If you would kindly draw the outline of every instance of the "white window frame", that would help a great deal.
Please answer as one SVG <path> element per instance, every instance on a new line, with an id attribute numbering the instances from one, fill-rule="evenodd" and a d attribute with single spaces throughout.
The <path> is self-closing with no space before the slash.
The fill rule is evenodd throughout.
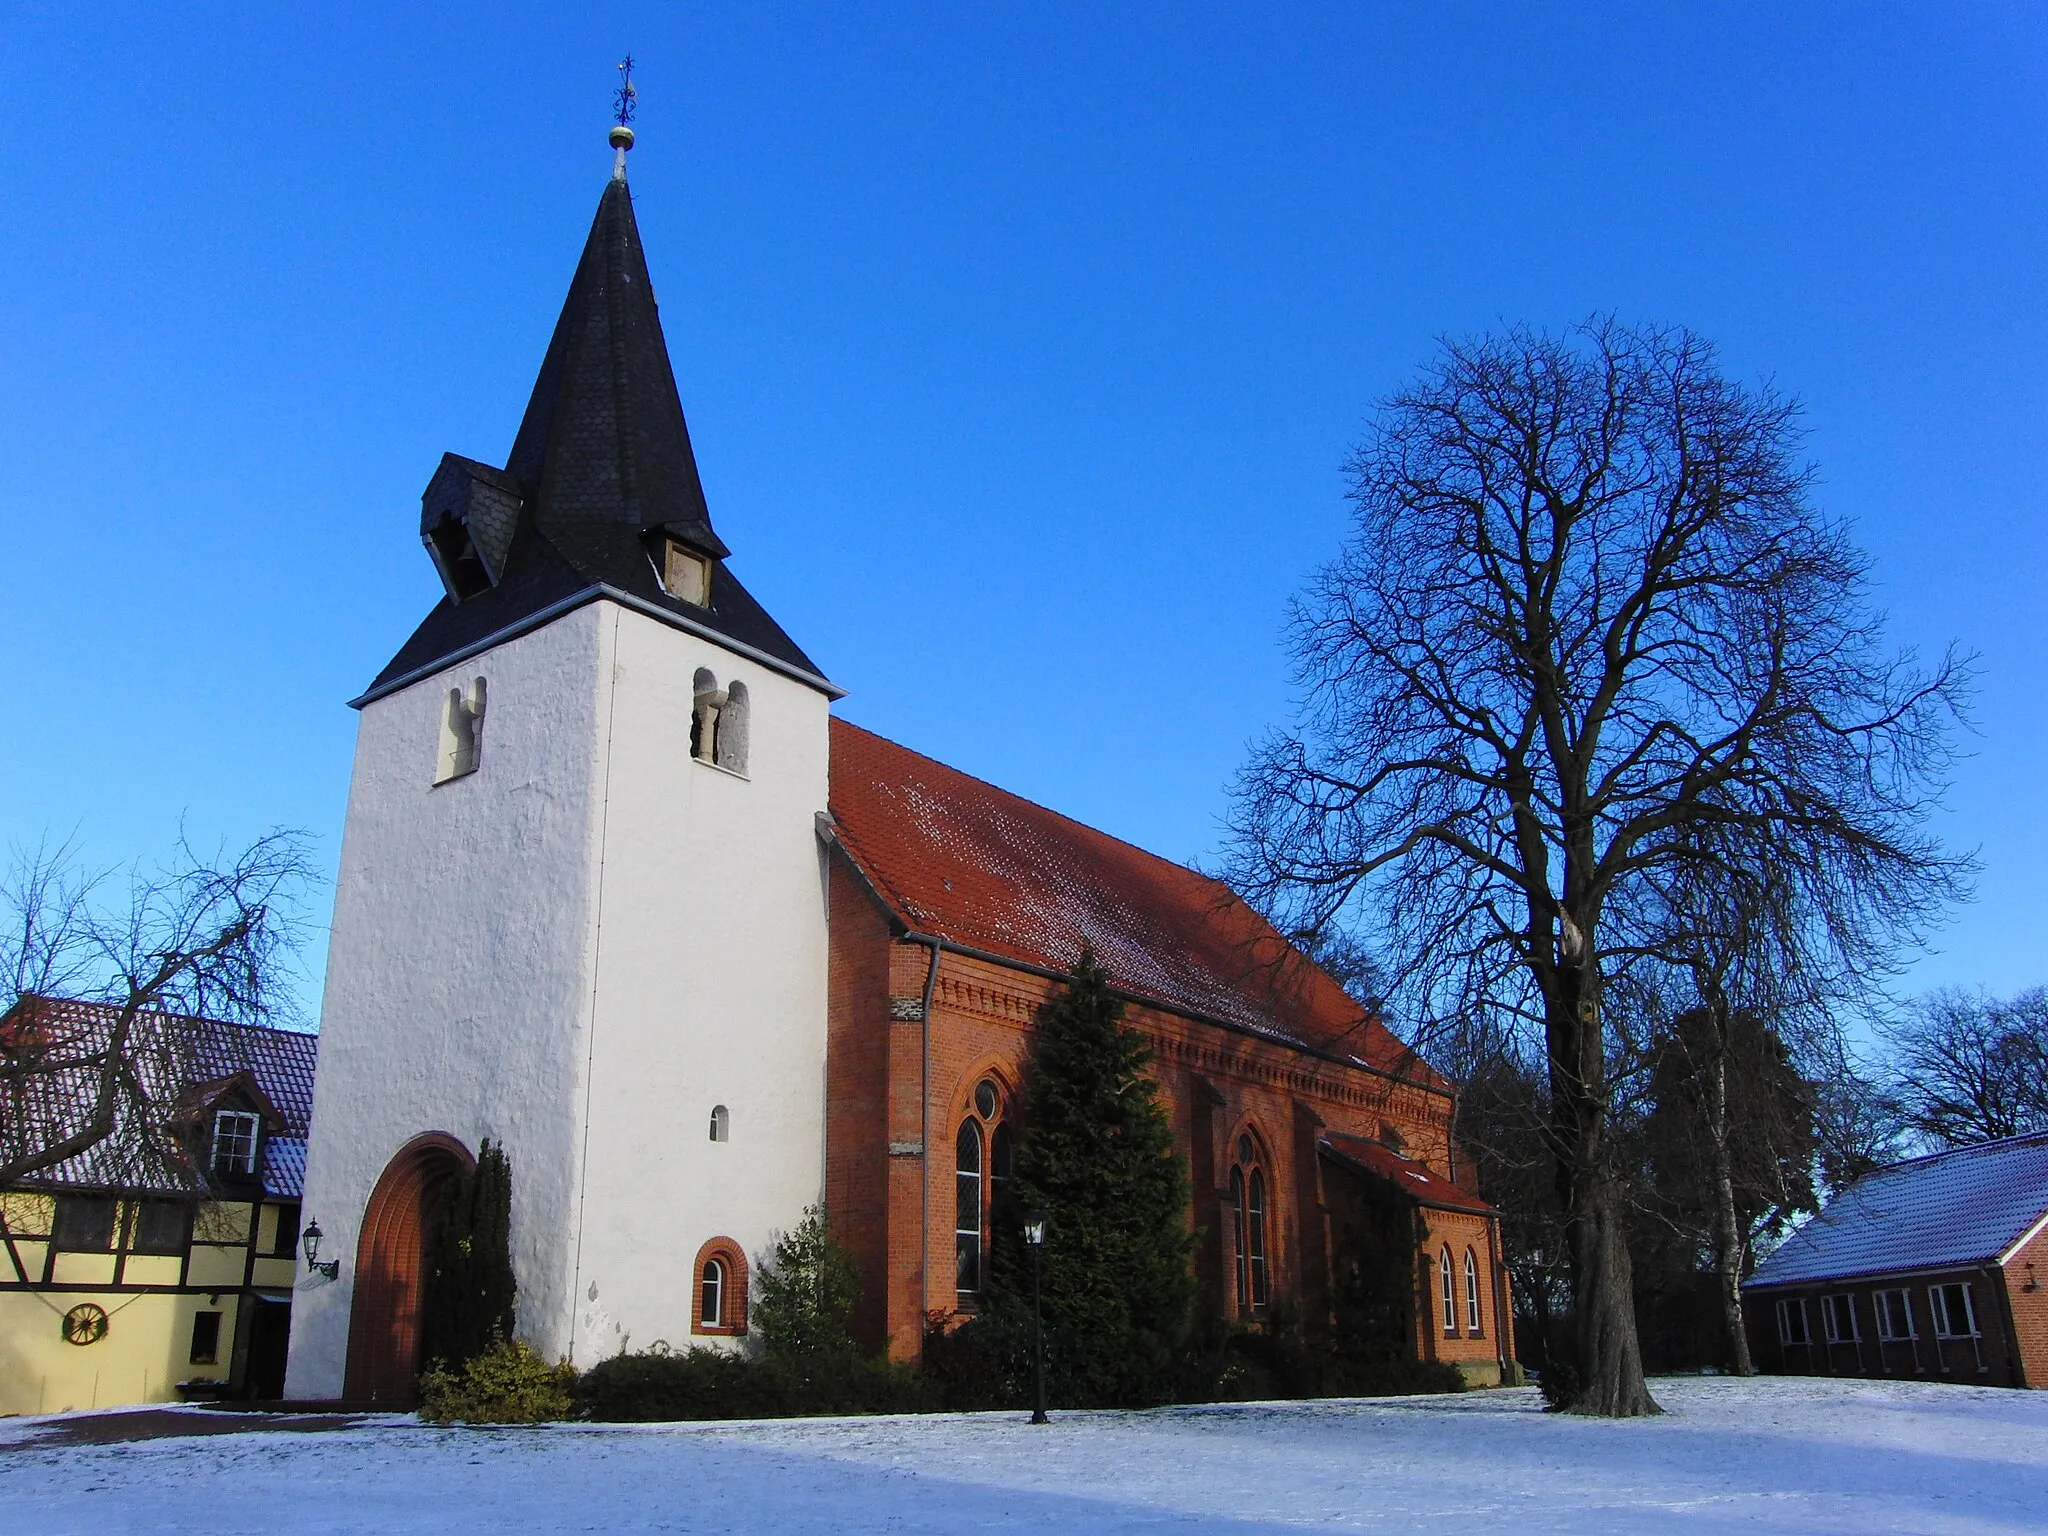
<path id="1" fill-rule="evenodd" d="M 699 1327 L 723 1329 L 728 1279 L 725 1260 L 715 1256 L 705 1260 L 699 1275 L 699 1295 L 698 1299 Z"/>
<path id="2" fill-rule="evenodd" d="M 1804 1297 L 1778 1298 L 1777 1305 L 1778 1334 L 1781 1345 L 1787 1347 L 1809 1347 L 1813 1341 Z M 1796 1307 L 1800 1328 L 1800 1337 L 1792 1337 L 1791 1322 Z"/>
<path id="3" fill-rule="evenodd" d="M 218 1175 L 253 1177 L 261 1138 L 261 1117 L 252 1111 L 221 1110 L 214 1113 L 208 1161 L 209 1172 Z M 223 1144 L 230 1134 L 236 1144 L 246 1136 L 246 1149 L 237 1153 L 232 1166 L 223 1166 Z"/>
<path id="4" fill-rule="evenodd" d="M 1482 1313 L 1478 1269 L 1475 1250 L 1468 1246 L 1464 1256 L 1465 1297 L 1468 1335 L 1478 1337 L 1482 1335 Z"/>
<path id="5" fill-rule="evenodd" d="M 1444 1311 L 1443 1330 L 1445 1337 L 1454 1338 L 1458 1336 L 1456 1285 L 1456 1274 L 1451 1251 L 1446 1244 L 1440 1249 L 1439 1264 L 1442 1272 L 1440 1290 Z"/>
<path id="6" fill-rule="evenodd" d="M 1844 1292 L 1823 1296 L 1821 1304 L 1824 1335 L 1829 1344 L 1849 1344 L 1860 1343 L 1860 1324 L 1857 1316 L 1854 1293 Z M 1848 1330 L 1844 1333 L 1839 1326 L 1842 1311 L 1847 1313 Z"/>
<path id="7" fill-rule="evenodd" d="M 1873 1294 L 1873 1306 L 1877 1316 L 1879 1342 L 1914 1342 L 1918 1337 L 1911 1301 L 1911 1290 L 1905 1287 L 1893 1287 L 1876 1290 Z M 1893 1332 L 1891 1312 L 1885 1298 L 1898 1295 L 1904 1313 L 1905 1333 Z"/>
<path id="8" fill-rule="evenodd" d="M 1975 1315 L 1974 1300 L 1970 1282 L 1950 1282 L 1928 1286 L 1931 1318 L 1936 1339 L 1974 1339 L 1981 1336 Z M 1947 1292 L 1953 1289 L 1962 1293 L 1965 1329 L 1957 1329 L 1949 1307 Z"/>

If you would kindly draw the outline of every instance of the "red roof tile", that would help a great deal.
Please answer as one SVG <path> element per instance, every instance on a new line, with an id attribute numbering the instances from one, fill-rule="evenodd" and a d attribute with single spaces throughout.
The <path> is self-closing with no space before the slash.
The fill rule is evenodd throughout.
<path id="1" fill-rule="evenodd" d="M 1324 1133 L 1319 1139 L 1320 1145 L 1341 1161 L 1395 1184 L 1411 1198 L 1429 1206 L 1478 1214 L 1492 1214 L 1494 1209 L 1483 1200 L 1419 1163 L 1407 1159 L 1381 1143 L 1371 1139 L 1338 1133 Z"/>
<path id="2" fill-rule="evenodd" d="M 1392 1034 L 1222 883 L 1151 854 L 834 717 L 831 727 L 830 801 L 841 844 L 905 928 L 1025 964 L 1068 971 L 1089 944 L 1120 991 L 1175 1012 L 1215 1020 L 1431 1083 L 1439 1081 Z"/>

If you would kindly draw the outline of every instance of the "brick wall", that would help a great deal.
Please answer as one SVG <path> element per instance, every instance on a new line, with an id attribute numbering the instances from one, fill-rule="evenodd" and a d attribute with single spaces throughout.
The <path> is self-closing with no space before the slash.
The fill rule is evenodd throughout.
<path id="1" fill-rule="evenodd" d="M 989 961 L 945 951 L 933 979 L 928 946 L 889 938 L 886 925 L 858 877 L 835 858 L 832 877 L 832 962 L 826 1189 L 834 1227 L 861 1267 L 863 1300 L 855 1321 L 865 1342 L 887 1339 L 895 1359 L 916 1359 L 927 1317 L 954 1312 L 954 1140 L 978 1083 L 993 1077 L 1009 1107 L 1020 1085 L 1033 1020 L 1059 983 Z M 1449 1100 L 1408 1085 L 1156 1009 L 1133 1005 L 1125 1017 L 1154 1044 L 1154 1072 L 1191 1171 L 1191 1220 L 1198 1233 L 1195 1262 L 1204 1305 L 1230 1316 L 1236 1309 L 1225 1202 L 1237 1141 L 1250 1135 L 1269 1189 L 1268 1256 L 1273 1295 L 1312 1317 L 1328 1312 L 1328 1230 L 1315 1137 L 1324 1129 L 1377 1138 L 1393 1135 L 1409 1158 L 1450 1175 Z M 1491 1361 L 1511 1340 L 1496 1341 L 1498 1290 L 1484 1219 L 1445 1215 L 1444 1232 L 1472 1245 L 1482 1265 L 1481 1336 L 1432 1340 L 1445 1357 Z M 929 1028 L 918 1014 L 928 979 L 934 982 Z"/>
<path id="2" fill-rule="evenodd" d="M 2005 1292 L 2025 1386 L 2048 1389 L 2048 1229 L 2043 1229 L 2022 1246 L 2003 1270 Z"/>

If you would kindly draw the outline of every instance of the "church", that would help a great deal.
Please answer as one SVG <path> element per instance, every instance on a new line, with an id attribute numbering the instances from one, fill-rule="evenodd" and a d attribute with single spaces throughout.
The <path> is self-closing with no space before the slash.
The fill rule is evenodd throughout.
<path id="1" fill-rule="evenodd" d="M 1490 1385 L 1512 1372 L 1511 1310 L 1497 1216 L 1472 1191 L 1454 1141 L 1454 1089 L 1222 885 L 875 735 L 833 713 L 843 692 L 742 585 L 702 489 L 625 178 L 631 129 L 617 127 L 614 165 L 505 465 L 445 454 L 422 496 L 420 536 L 446 593 L 362 694 L 328 961 L 302 1210 L 325 1234 L 324 1262 L 295 1288 L 286 1390 L 290 1398 L 407 1401 L 420 1365 L 421 1248 L 439 1194 L 490 1137 L 511 1159 L 519 1335 L 578 1366 L 657 1344 L 744 1347 L 750 1266 L 816 1202 L 859 1267 L 862 1342 L 914 1362 L 928 1330 L 976 1310 L 1035 1016 L 1090 945 L 1144 1036 L 1190 1177 L 1201 1307 L 1251 1324 L 1278 1314 L 1325 1328 L 1371 1213 L 1395 1210 L 1413 1292 L 1412 1349 Z"/>

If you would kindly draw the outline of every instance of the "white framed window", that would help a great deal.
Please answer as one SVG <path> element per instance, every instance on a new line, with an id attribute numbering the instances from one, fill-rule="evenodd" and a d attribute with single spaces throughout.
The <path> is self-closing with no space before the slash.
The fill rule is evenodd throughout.
<path id="1" fill-rule="evenodd" d="M 963 1121 L 956 1138 L 956 1291 L 963 1297 L 979 1297 L 983 1281 L 983 1143 L 980 1123 L 971 1117 Z"/>
<path id="2" fill-rule="evenodd" d="M 1455 1337 L 1458 1332 L 1456 1297 L 1456 1278 L 1451 1250 L 1445 1245 L 1439 1255 L 1440 1279 L 1440 1290 L 1443 1316 L 1442 1325 L 1444 1334 L 1448 1337 Z"/>
<path id="3" fill-rule="evenodd" d="M 1877 1290 L 1873 1296 L 1873 1306 L 1877 1316 L 1878 1336 L 1881 1341 L 1908 1341 L 1918 1338 L 1914 1326 L 1910 1292 L 1903 1288 Z"/>
<path id="4" fill-rule="evenodd" d="M 1475 1338 L 1482 1334 L 1482 1318 L 1478 1267 L 1474 1250 L 1468 1247 L 1464 1257 L 1464 1271 L 1466 1302 L 1466 1318 L 1467 1332 Z"/>
<path id="5" fill-rule="evenodd" d="M 256 1113 L 224 1110 L 216 1113 L 213 1122 L 209 1166 L 215 1175 L 248 1177 L 255 1173 L 257 1148 L 260 1134 L 260 1118 Z"/>
<path id="6" fill-rule="evenodd" d="M 1820 1302 L 1825 1339 L 1830 1343 L 1860 1343 L 1860 1335 L 1853 1295 L 1848 1292 L 1824 1296 Z"/>
<path id="7" fill-rule="evenodd" d="M 725 1266 L 721 1259 L 713 1258 L 706 1261 L 702 1269 L 700 1292 L 700 1326 L 716 1328 L 724 1326 Z"/>
<path id="8" fill-rule="evenodd" d="M 1781 1344 L 1789 1346 L 1808 1345 L 1811 1341 L 1804 1298 L 1788 1298 L 1779 1300 L 1776 1304 L 1778 1331 Z"/>
<path id="9" fill-rule="evenodd" d="M 1972 1288 L 1968 1283 L 1952 1283 L 1929 1287 L 1929 1303 L 1936 1338 L 1975 1338 L 1980 1335 L 1974 1312 Z"/>

